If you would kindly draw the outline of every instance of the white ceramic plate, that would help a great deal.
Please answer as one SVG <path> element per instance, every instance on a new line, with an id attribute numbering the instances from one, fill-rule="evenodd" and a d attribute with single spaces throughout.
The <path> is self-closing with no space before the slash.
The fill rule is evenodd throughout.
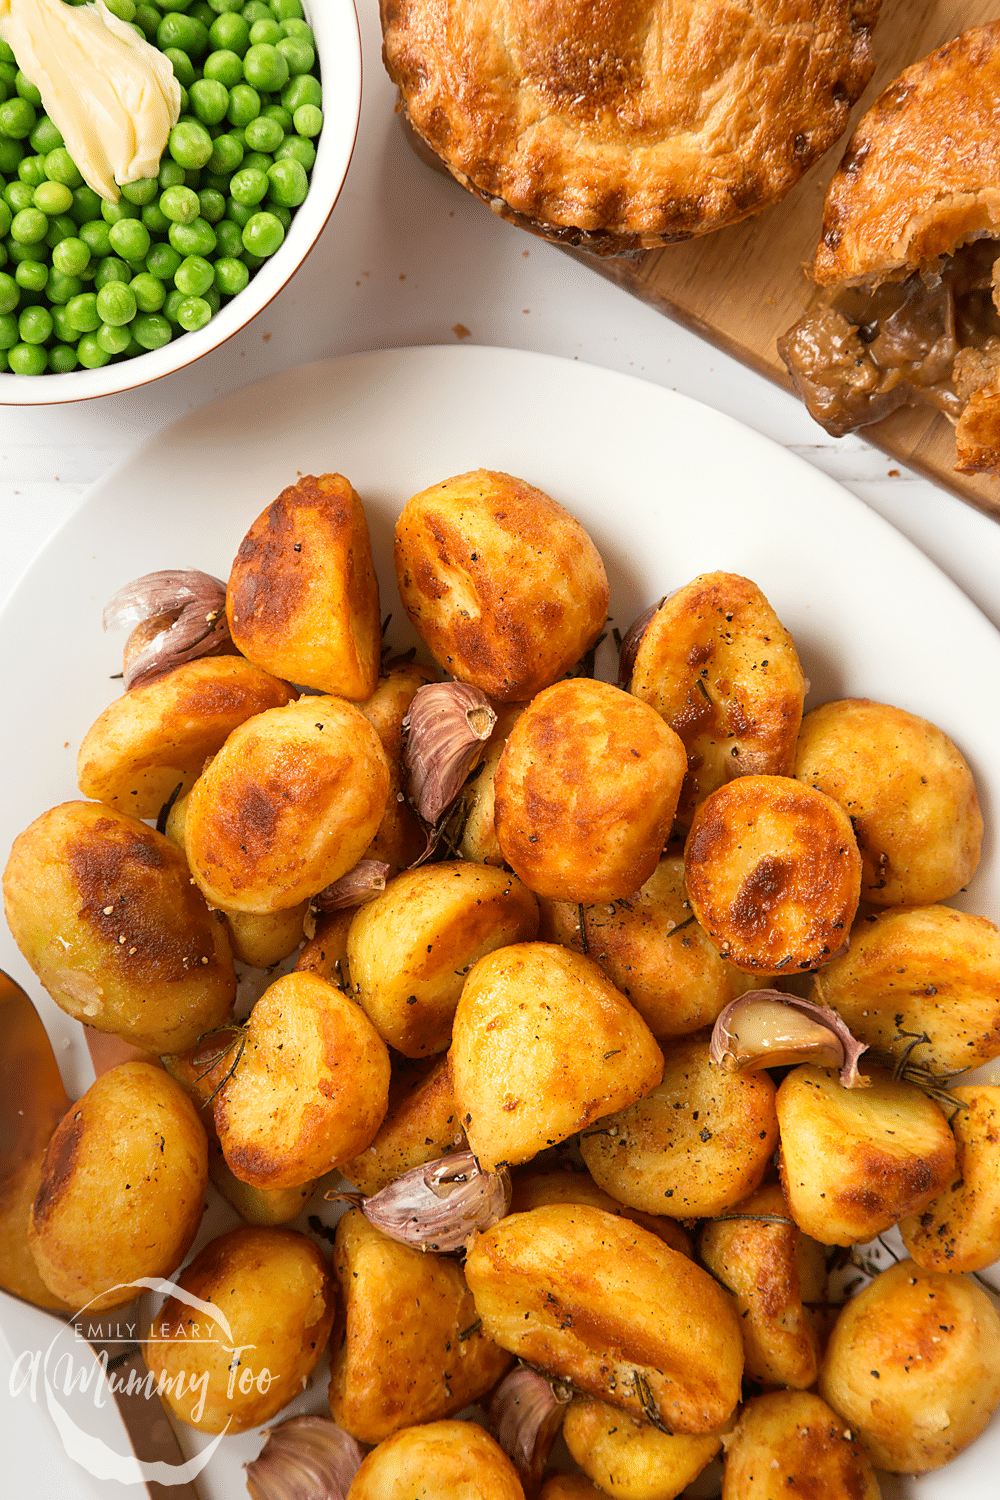
<path id="1" fill-rule="evenodd" d="M 38 560 L 0 620 L 0 657 L 6 665 L 6 733 L 0 738 L 3 802 L 0 818 L 0 860 L 19 831 L 48 806 L 77 795 L 73 761 L 83 733 L 119 688 L 108 678 L 120 668 L 122 639 L 101 636 L 101 608 L 122 583 L 154 568 L 195 566 L 225 578 L 250 521 L 299 473 L 339 470 L 349 477 L 367 506 L 390 641 L 410 645 L 393 579 L 391 544 L 394 518 L 409 495 L 440 479 L 478 467 L 506 470 L 528 479 L 566 505 L 586 525 L 609 569 L 615 623 L 623 630 L 648 602 L 700 572 L 720 568 L 749 575 L 761 586 L 794 636 L 812 687 L 810 704 L 850 694 L 888 701 L 936 721 L 955 739 L 973 766 L 989 831 L 982 866 L 958 905 L 996 918 L 1000 880 L 994 833 L 1000 774 L 992 765 L 1000 739 L 1000 636 L 962 593 L 903 537 L 832 481 L 761 436 L 686 398 L 617 373 L 512 350 L 451 347 L 368 353 L 288 371 L 197 411 L 157 437 L 95 489 Z M 885 1479 L 883 1496 L 993 1500 L 1000 1461 L 1000 1420 L 953 1465 L 920 1481 Z M 36 999 L 76 1093 L 90 1080 L 79 1030 L 41 992 L 5 928 L 0 934 L 0 962 Z M 256 1452 L 260 1438 L 250 1435 L 225 1442 L 198 1483 L 206 1500 L 243 1494 L 239 1465 Z M 7 1305 L 8 1344 L 15 1357 L 34 1313 Z M 16 1432 L 4 1466 L 26 1476 L 32 1460 L 28 1440 Z M 322 1401 L 324 1383 L 304 1405 Z"/>

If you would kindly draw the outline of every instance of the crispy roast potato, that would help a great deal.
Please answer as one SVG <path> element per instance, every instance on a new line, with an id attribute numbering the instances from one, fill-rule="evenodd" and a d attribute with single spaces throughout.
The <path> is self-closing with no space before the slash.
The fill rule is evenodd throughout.
<path id="1" fill-rule="evenodd" d="M 347 480 L 337 473 L 302 477 L 296 485 L 286 488 L 252 525 L 240 545 L 229 579 L 226 607 L 232 640 L 251 661 L 299 684 L 353 700 L 364 700 L 374 692 L 379 670 L 381 635 L 378 584 L 372 559 L 369 533 L 361 501 Z"/>
<path id="2" fill-rule="evenodd" d="M 389 789 L 389 771 L 380 740 L 362 712 L 341 698 L 309 696 L 292 705 L 262 714 L 235 731 L 199 778 L 189 795 L 185 837 L 192 874 L 209 901 L 226 909 L 267 912 L 293 907 L 345 875 L 363 855 L 381 822 Z"/>
<path id="3" fill-rule="evenodd" d="M 212 914 L 191 880 L 186 859 L 172 842 L 134 819 L 98 803 L 68 802 L 43 814 L 15 840 L 3 879 L 6 917 L 16 943 L 46 990 L 61 1009 L 99 1031 L 111 1032 L 149 1053 L 177 1052 L 192 1046 L 203 1033 L 228 1020 L 236 994 L 236 978 L 224 919 Z"/>
<path id="4" fill-rule="evenodd" d="M 1000 933 L 990 920 L 940 905 L 892 910 L 860 920 L 853 929 L 850 950 L 816 975 L 811 998 L 838 1011 L 855 1037 L 899 1063 L 904 1053 L 939 1075 L 967 1070 L 1000 1056 Z"/>
<path id="5" fill-rule="evenodd" d="M 495 823 L 495 772 L 511 730 L 525 708 L 524 703 L 498 706 L 497 720 L 474 778 L 466 783 L 462 793 L 466 808 L 459 847 L 460 856 L 468 860 L 489 865 L 503 865 L 504 859 L 497 837 Z"/>
<path id="6" fill-rule="evenodd" d="M 949 1093 L 960 1103 L 949 1121 L 956 1141 L 955 1177 L 920 1215 L 903 1220 L 899 1226 L 903 1242 L 914 1261 L 924 1269 L 953 1272 L 970 1272 L 984 1269 L 1000 1258 L 1000 1085 L 949 1087 Z"/>
<path id="7" fill-rule="evenodd" d="M 683 856 L 667 852 L 637 894 L 627 900 L 586 905 L 541 900 L 539 936 L 590 955 L 639 1012 L 658 1041 L 669 1041 L 710 1025 L 729 1002 L 764 981 L 747 974 L 723 959 L 693 915 L 684 885 Z"/>
<path id="8" fill-rule="evenodd" d="M 582 1469 L 606 1494 L 624 1500 L 674 1500 L 699 1474 L 722 1447 L 721 1432 L 702 1435 L 670 1435 L 659 1431 L 647 1421 L 639 1422 L 603 1401 L 578 1401 L 571 1404 L 564 1419 L 562 1431 L 569 1452 Z"/>
<path id="9" fill-rule="evenodd" d="M 558 679 L 593 645 L 605 622 L 610 594 L 603 562 L 586 532 L 567 510 L 531 485 L 504 473 L 478 470 L 439 483 L 409 499 L 396 524 L 395 569 L 402 602 L 414 626 L 437 663 L 458 680 L 473 684 L 501 703 L 523 702 Z"/>
<path id="10" fill-rule="evenodd" d="M 539 1495 L 539 1500 L 599 1500 L 605 1492 L 596 1488 L 592 1482 L 582 1474 L 566 1473 L 557 1473 L 548 1478 L 543 1485 Z"/>
<path id="11" fill-rule="evenodd" d="M 437 1421 L 402 1429 L 376 1447 L 364 1460 L 348 1490 L 349 1500 L 459 1500 L 525 1500 L 515 1467 L 497 1443 L 478 1424 L 462 1421 Z"/>
<path id="12" fill-rule="evenodd" d="M 297 958 L 293 972 L 314 972 L 346 993 L 350 992 L 350 981 L 347 957 L 347 936 L 356 909 L 342 909 L 316 917 L 314 935 L 303 946 Z"/>
<path id="13" fill-rule="evenodd" d="M 488 1338 L 479 1325 L 477 1311 L 459 1265 L 454 1259 L 415 1249 L 386 1237 L 353 1208 L 338 1221 L 333 1262 L 343 1298 L 344 1320 L 341 1338 L 332 1358 L 329 1397 L 333 1420 L 361 1442 L 377 1443 L 415 1422 L 430 1422 L 455 1414 L 490 1390 L 513 1363 L 511 1355 Z"/>
<path id="14" fill-rule="evenodd" d="M 153 1320 L 142 1355 L 171 1409 L 181 1421 L 204 1432 L 241 1432 L 267 1421 L 302 1391 L 324 1352 L 336 1312 L 336 1288 L 318 1246 L 306 1236 L 284 1228 L 241 1227 L 208 1242 L 177 1280 L 178 1292 L 166 1302 Z M 214 1318 L 203 1309 L 207 1302 L 222 1316 Z M 200 1299 L 197 1306 L 186 1301 L 180 1291 Z"/>
<path id="15" fill-rule="evenodd" d="M 313 973 L 293 973 L 275 981 L 253 1007 L 238 1062 L 214 1101 L 215 1124 L 227 1163 L 238 1178 L 260 1188 L 288 1188 L 309 1182 L 366 1148 L 377 1132 L 387 1109 L 390 1066 L 386 1046 L 362 1010 L 339 990 Z"/>
<path id="16" fill-rule="evenodd" d="M 514 1178 L 510 1212 L 525 1212 L 545 1204 L 560 1203 L 588 1204 L 639 1224 L 665 1241 L 670 1247 L 689 1258 L 693 1258 L 693 1249 L 689 1237 L 677 1222 L 662 1215 L 648 1214 L 625 1206 L 599 1187 L 586 1171 L 551 1171 L 547 1172 L 522 1172 Z"/>
<path id="17" fill-rule="evenodd" d="M 697 809 L 685 846 L 685 875 L 689 897 L 697 918 L 725 958 L 743 970 L 774 974 L 817 968 L 841 948 L 857 909 L 860 889 L 861 862 L 848 816 L 832 799 L 787 777 L 745 776 L 713 792 Z"/>
<path id="18" fill-rule="evenodd" d="M 533 699 L 512 728 L 495 773 L 495 828 L 503 856 L 530 889 L 551 900 L 581 902 L 631 897 L 653 873 L 668 837 L 687 761 L 681 741 L 652 709 L 610 685 L 588 678 L 571 678 L 555 684 Z"/>
<path id="19" fill-rule="evenodd" d="M 838 801 L 851 818 L 862 860 L 862 900 L 878 906 L 922 905 L 949 898 L 966 885 L 978 867 L 984 824 L 970 768 L 953 742 L 933 724 L 906 711 L 864 699 L 848 699 L 824 704 L 803 718 L 795 760 L 794 776 Z"/>
<path id="20" fill-rule="evenodd" d="M 42 1280 L 57 1297 L 77 1308 L 93 1311 L 128 1304 L 138 1295 L 131 1283 L 138 1277 L 168 1276 L 183 1260 L 196 1235 L 204 1211 L 207 1176 L 206 1133 L 186 1093 L 158 1066 L 133 1060 L 103 1074 L 67 1112 L 53 1134 L 44 1158 L 40 1184 L 30 1215 L 29 1244 Z"/>
<path id="21" fill-rule="evenodd" d="M 750 1400 L 743 1408 L 736 1429 L 726 1441 L 727 1452 L 722 1494 L 723 1500 L 772 1500 L 776 1495 L 807 1495 L 813 1500 L 879 1500 L 880 1490 L 867 1455 L 851 1428 L 818 1396 L 802 1391 L 773 1392 Z"/>
<path id="22" fill-rule="evenodd" d="M 728 1073 L 710 1062 L 708 1038 L 703 1035 L 677 1041 L 666 1051 L 662 1082 L 637 1103 L 600 1119 L 581 1135 L 581 1151 L 594 1180 L 620 1202 L 649 1213 L 684 1219 L 716 1214 L 739 1202 L 761 1182 L 778 1139 L 774 1084 L 767 1073 Z"/>
<path id="23" fill-rule="evenodd" d="M 404 783 L 402 725 L 416 691 L 438 676 L 434 669 L 418 663 L 401 662 L 387 668 L 386 676 L 380 677 L 373 695 L 358 706 L 375 729 L 383 746 L 389 770 L 390 784 L 382 821 L 366 853 L 367 858 L 380 860 L 388 864 L 390 877 L 412 865 L 423 852 L 426 844 L 426 832 L 403 795 Z"/>
<path id="24" fill-rule="evenodd" d="M 496 869 L 458 860 L 427 865 L 397 875 L 380 895 L 359 909 L 348 932 L 347 951 L 353 993 L 384 1039 L 407 1057 L 421 1057 L 447 1049 L 451 1039 L 452 1021 L 466 977 L 477 960 L 496 949 L 535 938 L 538 925 L 537 901 L 515 876 Z"/>
<path id="25" fill-rule="evenodd" d="M 927 1271 L 906 1259 L 879 1274 L 840 1313 L 829 1342 L 820 1375 L 819 1392 L 859 1438 L 876 1467 L 899 1473 L 922 1473 L 942 1466 L 976 1439 L 1000 1402 L 1000 1317 L 987 1295 L 967 1277 Z"/>
<path id="26" fill-rule="evenodd" d="M 733 1207 L 722 1220 L 705 1224 L 699 1246 L 700 1259 L 735 1298 L 744 1344 L 746 1374 L 762 1384 L 807 1389 L 816 1381 L 822 1350 L 819 1324 L 805 1304 L 824 1304 L 827 1296 L 827 1268 L 823 1246 L 803 1235 L 788 1215 L 781 1188 L 777 1183 L 767 1184 Z"/>
<path id="27" fill-rule="evenodd" d="M 80 792 L 138 819 L 155 819 L 171 795 L 186 793 L 200 774 L 206 759 L 218 752 L 231 732 L 246 720 L 266 710 L 287 704 L 299 696 L 295 688 L 240 657 L 204 658 L 182 665 L 147 685 L 132 689 L 106 708 L 83 739 L 76 766 Z"/>
<path id="28" fill-rule="evenodd" d="M 393 1068 L 387 1113 L 372 1143 L 355 1157 L 340 1163 L 340 1173 L 369 1197 L 410 1170 L 467 1147 L 465 1135 L 459 1123 L 452 1084 L 450 1061 L 446 1055 L 434 1060 L 429 1067 L 407 1063 L 404 1069 Z"/>
<path id="29" fill-rule="evenodd" d="M 736 574 L 714 572 L 701 575 L 663 600 L 641 636 L 631 673 L 631 692 L 657 710 L 684 742 L 689 764 L 676 815 L 681 825 L 689 828 L 696 806 L 711 792 L 741 774 L 791 776 L 806 686 L 794 643 L 757 585 Z"/>
<path id="30" fill-rule="evenodd" d="M 455 1100 L 471 1148 L 487 1171 L 529 1160 L 541 1150 L 567 1138 L 596 1118 L 635 1101 L 656 1085 L 662 1074 L 663 1057 L 645 1023 L 591 960 L 553 944 L 527 943 L 498 950 L 478 961 L 467 978 L 455 1018 L 450 1056 Z"/>
<path id="31" fill-rule="evenodd" d="M 642 1227 L 587 1205 L 556 1204 L 509 1216 L 473 1238 L 466 1261 L 466 1277 L 486 1332 L 498 1343 L 547 1375 L 558 1377 L 638 1418 L 653 1418 L 673 1433 L 711 1433 L 728 1419 L 739 1397 L 743 1352 L 737 1317 L 730 1299 L 705 1272 Z"/>
<path id="32" fill-rule="evenodd" d="M 845 1089 L 834 1071 L 805 1064 L 788 1073 L 777 1093 L 777 1111 L 781 1137 L 780 1175 L 789 1211 L 801 1230 L 822 1244 L 845 1246 L 869 1241 L 904 1217 L 919 1212 L 938 1196 L 954 1175 L 955 1143 L 941 1110 L 917 1086 L 894 1081 L 883 1069 L 868 1068 L 869 1087 Z"/>

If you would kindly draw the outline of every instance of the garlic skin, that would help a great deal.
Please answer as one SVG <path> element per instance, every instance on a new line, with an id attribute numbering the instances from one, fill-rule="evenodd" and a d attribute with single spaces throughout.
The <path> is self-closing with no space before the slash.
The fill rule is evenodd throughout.
<path id="1" fill-rule="evenodd" d="M 12 48 L 21 71 L 40 91 L 43 107 L 63 136 L 66 147 L 87 184 L 109 203 L 119 202 L 119 185 L 155 176 L 171 130 L 180 115 L 181 91 L 169 60 L 99 1 L 81 8 L 64 4 L 62 0 L 0 0 L 0 38 Z"/>
<path id="2" fill-rule="evenodd" d="M 868 1047 L 854 1038 L 843 1019 L 831 1008 L 772 989 L 750 990 L 727 1005 L 715 1021 L 710 1046 L 710 1060 L 731 1073 L 807 1062 L 840 1070 L 840 1083 L 847 1088 L 867 1087 L 870 1081 L 858 1072 L 858 1060 Z"/>
<path id="3" fill-rule="evenodd" d="M 390 867 L 387 862 L 363 858 L 349 871 L 337 881 L 326 887 L 312 898 L 311 905 L 318 910 L 325 913 L 356 907 L 384 891 Z"/>
<path id="4" fill-rule="evenodd" d="M 626 692 L 630 688 L 636 658 L 644 633 L 655 615 L 670 595 L 662 597 L 655 603 L 642 612 L 632 624 L 622 639 L 619 654 L 619 669 L 617 686 Z"/>
<path id="5" fill-rule="evenodd" d="M 463 1248 L 471 1233 L 483 1231 L 508 1214 L 511 1198 L 511 1181 L 506 1169 L 495 1173 L 482 1171 L 471 1150 L 450 1155 L 412 1169 L 371 1197 L 348 1193 L 329 1192 L 328 1198 L 345 1199 L 359 1208 L 372 1225 L 392 1239 L 424 1251 L 447 1253 Z"/>
<path id="6" fill-rule="evenodd" d="M 198 570 L 160 570 L 131 581 L 116 592 L 103 611 L 104 630 L 130 625 L 135 627 L 125 649 L 124 684 L 126 691 L 149 682 L 182 664 L 206 656 L 237 652 L 230 635 L 225 609 L 226 586 L 219 580 Z M 161 619 L 165 628 L 150 636 L 148 623 Z"/>
<path id="7" fill-rule="evenodd" d="M 515 1464 L 527 1497 L 537 1493 L 548 1457 L 562 1424 L 572 1394 L 570 1386 L 551 1381 L 529 1366 L 522 1364 L 511 1370 L 494 1392 L 488 1413 L 489 1429 L 500 1446 Z"/>
<path id="8" fill-rule="evenodd" d="M 403 760 L 407 775 L 407 797 L 420 818 L 433 828 L 456 799 L 468 775 L 479 759 L 497 721 L 497 716 L 485 694 L 475 687 L 459 682 L 429 683 L 416 692 L 402 726 L 405 737 Z"/>
<path id="9" fill-rule="evenodd" d="M 361 1445 L 329 1418 L 314 1415 L 293 1418 L 268 1430 L 263 1447 L 256 1459 L 245 1465 L 247 1489 L 253 1500 L 344 1500 L 364 1456 Z"/>

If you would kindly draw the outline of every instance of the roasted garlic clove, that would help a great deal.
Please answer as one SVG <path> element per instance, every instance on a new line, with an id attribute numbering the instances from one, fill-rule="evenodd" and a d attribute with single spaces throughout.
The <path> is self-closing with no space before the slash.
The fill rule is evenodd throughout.
<path id="1" fill-rule="evenodd" d="M 472 1151 L 465 1151 L 416 1167 L 369 1198 L 359 1194 L 330 1192 L 326 1197 L 351 1201 L 375 1227 L 392 1239 L 422 1250 L 446 1253 L 462 1248 L 473 1232 L 484 1230 L 508 1214 L 512 1188 L 507 1171 L 483 1172 Z"/>
<path id="2" fill-rule="evenodd" d="M 247 1489 L 253 1500 L 344 1500 L 364 1456 L 364 1451 L 358 1442 L 330 1419 L 315 1414 L 289 1419 L 266 1432 L 264 1445 L 256 1459 L 245 1465 Z"/>
<path id="3" fill-rule="evenodd" d="M 570 1386 L 549 1380 L 528 1365 L 521 1364 L 512 1369 L 495 1390 L 489 1409 L 489 1430 L 516 1466 L 527 1496 L 537 1493 L 548 1457 L 562 1424 L 572 1393 Z"/>
<path id="4" fill-rule="evenodd" d="M 134 627 L 124 652 L 124 690 L 140 686 L 184 663 L 206 656 L 234 652 L 225 612 L 225 585 L 214 577 L 198 570 L 161 570 L 133 580 L 117 592 L 103 610 L 104 630 L 130 626 Z M 150 628 L 159 621 L 160 630 Z"/>
<path id="5" fill-rule="evenodd" d="M 326 887 L 312 898 L 311 906 L 325 913 L 356 907 L 384 891 L 390 867 L 385 861 L 362 859 L 349 871 L 337 881 Z"/>
<path id="6" fill-rule="evenodd" d="M 496 715 L 485 694 L 475 687 L 459 682 L 429 683 L 416 692 L 403 726 L 406 737 L 403 758 L 407 773 L 407 794 L 409 801 L 423 821 L 433 827 L 457 797 L 466 778 L 480 757 L 496 723 Z"/>
<path id="7" fill-rule="evenodd" d="M 808 1061 L 820 1066 L 840 1069 L 840 1084 L 848 1088 L 866 1087 L 870 1081 L 858 1072 L 857 1063 L 868 1047 L 855 1039 L 836 1011 L 776 990 L 751 990 L 728 1004 L 718 1017 L 713 1028 L 710 1052 L 711 1060 L 731 1072 L 793 1065 Z"/>

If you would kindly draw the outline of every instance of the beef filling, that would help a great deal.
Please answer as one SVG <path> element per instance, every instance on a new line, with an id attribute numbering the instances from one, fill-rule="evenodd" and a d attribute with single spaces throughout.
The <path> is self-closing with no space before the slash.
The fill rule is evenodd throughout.
<path id="1" fill-rule="evenodd" d="M 936 266 L 878 286 L 840 286 L 817 291 L 804 317 L 777 342 L 779 351 L 812 416 L 834 437 L 879 420 L 901 405 L 916 400 L 931 403 L 957 422 L 969 397 L 970 371 L 994 372 L 1000 349 L 1000 315 L 994 302 L 1000 288 L 994 277 L 1000 274 L 1000 242 L 985 239 L 969 243 Z"/>

